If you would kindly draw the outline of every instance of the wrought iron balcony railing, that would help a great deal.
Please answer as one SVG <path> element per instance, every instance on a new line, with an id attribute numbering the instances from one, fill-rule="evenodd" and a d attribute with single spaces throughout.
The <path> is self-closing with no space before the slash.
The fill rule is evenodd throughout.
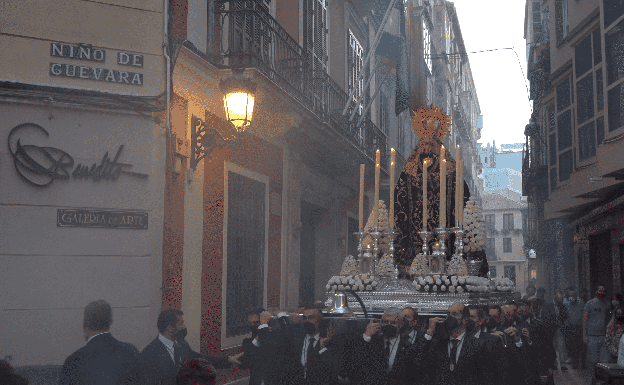
<path id="1" fill-rule="evenodd" d="M 387 137 L 369 118 L 365 118 L 361 126 L 356 127 L 358 117 L 349 123 L 350 110 L 345 117 L 340 114 L 346 103 L 348 95 L 327 73 L 322 63 L 307 52 L 291 37 L 269 13 L 261 0 L 214 0 L 213 5 L 213 16 L 209 18 L 209 28 L 211 39 L 207 54 L 211 62 L 217 67 L 226 68 L 236 65 L 256 68 L 310 110 L 322 121 L 326 123 L 369 157 L 374 159 L 376 149 L 385 149 Z M 384 158 L 381 166 L 387 169 L 387 163 Z"/>

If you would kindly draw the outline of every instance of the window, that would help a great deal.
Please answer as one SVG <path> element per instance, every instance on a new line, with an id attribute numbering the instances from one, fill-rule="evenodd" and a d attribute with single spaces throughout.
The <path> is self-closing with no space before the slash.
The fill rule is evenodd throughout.
<path id="1" fill-rule="evenodd" d="M 585 77 L 581 80 L 577 82 L 577 116 L 578 124 L 581 124 L 594 117 L 594 99 L 593 76 L 590 75 Z"/>
<path id="2" fill-rule="evenodd" d="M 573 153 L 571 149 L 559 155 L 559 180 L 562 182 L 570 179 L 571 175 L 573 171 Z"/>
<path id="3" fill-rule="evenodd" d="M 603 143 L 605 135 L 604 126 L 604 117 L 601 117 L 596 120 L 596 127 L 597 145 L 599 145 Z"/>
<path id="4" fill-rule="evenodd" d="M 557 132 L 558 136 L 558 150 L 561 151 L 571 146 L 572 146 L 572 138 L 571 121 L 572 117 L 571 114 L 571 110 L 568 110 L 562 114 L 558 116 L 557 122 L 558 128 Z"/>
<path id="5" fill-rule="evenodd" d="M 557 86 L 556 96 L 557 98 L 557 113 L 561 112 L 565 109 L 571 105 L 570 96 L 570 83 L 568 78 L 563 81 L 562 83 Z"/>
<path id="6" fill-rule="evenodd" d="M 596 28 L 593 32 L 592 35 L 593 45 L 594 61 L 594 65 L 596 65 L 600 63 L 602 59 L 601 48 L 602 50 L 602 44 L 601 39 L 600 28 Z"/>
<path id="7" fill-rule="evenodd" d="M 583 161 L 596 155 L 596 137 L 595 133 L 594 120 L 585 126 L 579 129 L 579 160 Z"/>
<path id="8" fill-rule="evenodd" d="M 534 41 L 538 41 L 541 40 L 542 28 L 542 24 L 540 6 L 540 2 L 533 2 L 532 5 L 533 30 L 534 37 Z"/>
<path id="9" fill-rule="evenodd" d="M 405 140 L 404 121 L 403 114 L 398 115 L 398 122 L 397 127 L 398 125 L 397 138 L 397 143 L 398 151 L 402 154 L 407 154 L 407 152 L 405 144 Z"/>
<path id="10" fill-rule="evenodd" d="M 425 62 L 429 71 L 429 73 L 432 73 L 432 69 L 431 46 L 431 36 L 426 20 L 423 20 L 422 24 L 423 28 L 424 50 L 424 56 Z"/>
<path id="11" fill-rule="evenodd" d="M 598 69 L 595 74 L 596 78 L 596 90 L 597 106 L 597 110 L 598 112 L 603 111 L 604 107 L 603 85 L 602 69 Z"/>
<path id="12" fill-rule="evenodd" d="M 511 253 L 512 251 L 512 239 L 510 238 L 503 238 L 503 252 L 506 253 Z"/>
<path id="13" fill-rule="evenodd" d="M 557 168 L 555 167 L 550 169 L 550 193 L 552 193 L 556 190 L 557 186 L 557 179 L 558 181 L 557 174 Z"/>
<path id="14" fill-rule="evenodd" d="M 497 273 L 497 271 L 496 266 L 489 266 L 489 271 L 490 277 L 496 277 Z"/>
<path id="15" fill-rule="evenodd" d="M 505 272 L 505 278 L 506 278 L 510 279 L 513 283 L 515 286 L 516 282 L 516 266 L 514 265 L 506 265 L 504 266 Z"/>
<path id="16" fill-rule="evenodd" d="M 503 229 L 507 230 L 514 229 L 514 215 L 512 214 L 503 214 Z"/>
<path id="17" fill-rule="evenodd" d="M 357 81 L 362 71 L 363 63 L 363 48 L 350 29 L 349 32 L 349 43 L 348 66 L 348 84 L 349 92 L 355 88 L 355 91 L 353 95 L 353 102 L 357 101 L 363 93 L 364 80 L 363 78 Z M 362 103 L 360 103 L 358 107 L 361 114 L 362 110 Z"/>
<path id="18" fill-rule="evenodd" d="M 567 36 L 568 30 L 568 0 L 556 0 L 557 24 L 557 41 L 563 40 Z"/>
<path id="19" fill-rule="evenodd" d="M 576 75 L 577 79 L 583 76 L 587 71 L 591 70 L 593 66 L 592 53 L 592 46 L 591 41 L 592 35 L 590 34 L 577 45 L 575 49 L 575 65 Z"/>
<path id="20" fill-rule="evenodd" d="M 549 106 L 547 109 L 547 118 L 548 132 L 554 132 L 556 127 L 555 111 L 554 106 Z"/>
<path id="21" fill-rule="evenodd" d="M 530 275 L 531 279 L 536 280 L 537 278 L 537 269 L 533 269 L 530 271 Z"/>
<path id="22" fill-rule="evenodd" d="M 557 164 L 557 155 L 556 138 L 556 134 L 551 134 L 549 137 L 549 150 L 550 162 L 550 166 L 552 166 Z"/>
<path id="23" fill-rule="evenodd" d="M 488 260 L 490 260 L 494 261 L 497 259 L 496 256 L 496 239 L 494 238 L 487 238 L 486 241 L 486 255 Z"/>
<path id="24" fill-rule="evenodd" d="M 608 91 L 608 112 L 609 132 L 614 131 L 624 125 L 624 83 L 620 83 Z"/>
<path id="25" fill-rule="evenodd" d="M 618 24 L 605 34 L 605 46 L 607 73 L 607 86 L 612 84 L 624 76 L 624 20 Z"/>
<path id="26" fill-rule="evenodd" d="M 387 137 L 389 133 L 388 131 L 389 125 L 389 113 L 388 98 L 382 91 L 380 94 L 380 109 L 379 122 L 379 126 L 381 130 Z M 387 139 L 385 143 L 388 143 Z"/>
<path id="27" fill-rule="evenodd" d="M 485 215 L 485 221 L 486 231 L 494 231 L 495 229 L 495 214 L 487 214 L 489 215 Z"/>
<path id="28" fill-rule="evenodd" d="M 247 312 L 254 308 L 266 306 L 266 277 L 265 272 L 267 223 L 268 217 L 266 198 L 268 191 L 268 178 L 261 176 L 262 181 L 256 180 L 256 176 L 251 172 L 226 163 L 227 210 L 227 243 L 226 264 L 227 268 L 225 294 L 226 299 L 225 320 L 225 339 L 244 335 L 248 332 L 247 319 Z"/>
<path id="29" fill-rule="evenodd" d="M 604 0 L 603 6 L 604 10 L 604 20 L 605 28 L 607 28 L 613 23 L 620 17 L 624 14 L 624 2 L 620 0 L 621 1 L 613 0 Z"/>

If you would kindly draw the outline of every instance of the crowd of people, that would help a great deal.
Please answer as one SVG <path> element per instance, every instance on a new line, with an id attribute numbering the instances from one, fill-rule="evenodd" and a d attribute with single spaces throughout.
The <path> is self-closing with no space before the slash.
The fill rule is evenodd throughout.
<path id="1" fill-rule="evenodd" d="M 616 296 L 608 304 L 606 287 L 599 286 L 593 299 L 578 297 L 574 287 L 556 291 L 553 301 L 544 301 L 544 289 L 529 288 L 525 297 L 502 305 L 468 306 L 458 303 L 449 306 L 446 318 L 421 315 L 412 307 L 387 309 L 381 318 L 372 318 L 362 330 L 355 326 L 336 334 L 334 324 L 322 313 L 322 306 L 304 306 L 292 315 L 282 312 L 275 315 L 261 309 L 252 310 L 247 316 L 250 333 L 244 340 L 240 354 L 228 357 L 211 357 L 193 351 L 185 340 L 186 330 L 182 311 L 163 310 L 157 320 L 158 336 L 140 352 L 135 346 L 118 340 L 111 335 L 112 307 L 103 300 L 90 303 L 84 310 L 83 328 L 86 345 L 69 356 L 61 369 L 60 385 L 96 384 L 193 385 L 215 384 L 217 368 L 241 367 L 250 371 L 249 385 L 330 385 L 334 384 L 377 385 L 425 384 L 430 385 L 466 384 L 521 385 L 552 383 L 552 370 L 566 370 L 569 363 L 575 369 L 587 366 L 592 370 L 598 362 L 624 363 L 624 309 L 620 305 L 621 295 Z M 15 373 L 9 364 L 0 360 L 0 384 L 28 385 L 28 379 Z"/>

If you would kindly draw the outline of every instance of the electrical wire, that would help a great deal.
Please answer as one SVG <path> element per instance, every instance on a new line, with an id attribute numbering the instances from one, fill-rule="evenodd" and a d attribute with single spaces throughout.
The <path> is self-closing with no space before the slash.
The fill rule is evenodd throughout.
<path id="1" fill-rule="evenodd" d="M 498 51 L 505 50 L 512 50 L 517 58 L 518 64 L 522 74 L 524 80 L 525 88 L 527 93 L 527 97 L 531 109 L 531 113 L 533 113 L 533 106 L 530 99 L 530 94 L 529 89 L 527 83 L 528 81 L 525 75 L 520 62 L 519 57 L 517 53 L 513 47 L 509 47 L 505 48 L 501 48 L 485 50 L 477 51 L 466 52 L 456 53 L 440 54 L 436 55 L 424 55 L 431 59 L 440 59 L 445 58 L 449 56 L 467 56 L 468 54 L 488 52 Z"/>

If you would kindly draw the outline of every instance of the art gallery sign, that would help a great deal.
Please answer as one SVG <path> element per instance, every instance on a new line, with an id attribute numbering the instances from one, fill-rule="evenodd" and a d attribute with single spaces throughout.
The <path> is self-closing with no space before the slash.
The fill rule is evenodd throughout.
<path id="1" fill-rule="evenodd" d="M 50 62 L 49 70 L 50 76 L 66 77 L 73 78 L 141 86 L 144 84 L 142 73 L 131 71 L 125 71 L 99 67 L 94 65 L 106 64 L 106 50 L 94 48 L 91 45 L 79 44 L 77 46 L 59 43 L 50 43 L 50 56 L 57 58 L 65 58 L 89 62 L 94 64 L 79 65 L 68 63 Z M 144 59 L 143 55 L 124 52 L 117 52 L 117 64 L 121 66 L 127 66 L 134 70 L 143 68 Z"/>

